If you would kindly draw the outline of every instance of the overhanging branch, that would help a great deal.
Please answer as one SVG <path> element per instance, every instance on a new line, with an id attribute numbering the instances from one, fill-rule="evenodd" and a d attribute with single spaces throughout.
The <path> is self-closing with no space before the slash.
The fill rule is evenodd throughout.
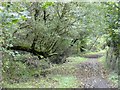
<path id="1" fill-rule="evenodd" d="M 39 51 L 29 47 L 21 46 L 12 46 L 14 47 L 9 47 L 6 49 L 11 50 L 23 51 L 31 53 L 35 55 L 40 56 L 40 55 L 44 57 L 45 58 L 47 58 L 49 56 L 47 52 Z"/>

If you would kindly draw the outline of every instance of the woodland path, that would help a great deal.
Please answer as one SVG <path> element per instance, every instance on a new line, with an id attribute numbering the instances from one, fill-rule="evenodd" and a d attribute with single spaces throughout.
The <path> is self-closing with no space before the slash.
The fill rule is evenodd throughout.
<path id="1" fill-rule="evenodd" d="M 82 81 L 82 88 L 110 88 L 112 87 L 108 80 L 107 79 L 107 78 L 109 74 L 109 73 L 99 61 L 98 63 L 99 55 L 95 56 L 91 56 L 86 58 L 89 59 L 85 62 L 81 63 L 76 67 L 79 68 L 78 73 L 77 71 L 76 76 L 80 81 L 81 83 Z"/>
<path id="2" fill-rule="evenodd" d="M 0 52 L 0 88 L 1 90 L 1 86 L 2 76 L 2 52 Z"/>
<path id="3" fill-rule="evenodd" d="M 2 69 L 2 52 L 0 52 L 0 82 L 2 78 L 1 67 Z"/>

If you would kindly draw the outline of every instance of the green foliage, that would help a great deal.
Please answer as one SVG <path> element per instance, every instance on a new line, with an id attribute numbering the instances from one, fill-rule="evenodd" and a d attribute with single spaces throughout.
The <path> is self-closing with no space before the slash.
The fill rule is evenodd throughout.
<path id="1" fill-rule="evenodd" d="M 114 48 L 114 56 L 118 57 L 120 48 L 120 43 L 119 36 L 120 38 L 119 23 L 119 3 L 106 2 L 105 4 L 101 3 L 74 3 L 76 2 L 66 3 L 44 2 L 38 3 L 40 2 L 31 3 L 33 2 L 26 2 L 28 3 L 22 2 L 17 3 L 10 2 L 0 3 L 0 27 L 2 27 L 2 32 L 0 32 L 0 43 L 2 43 L 2 47 L 0 47 L 0 50 L 2 50 L 4 55 L 3 58 L 3 67 L 2 71 L 4 76 L 5 83 L 4 84 L 8 87 L 13 87 L 13 85 L 8 85 L 7 82 L 15 83 L 24 81 L 25 83 L 20 83 L 20 86 L 16 84 L 14 87 L 22 87 L 22 85 L 26 85 L 26 87 L 54 87 L 57 83 L 57 87 L 65 87 L 69 88 L 77 86 L 76 78 L 70 75 L 75 74 L 76 69 L 74 66 L 87 60 L 85 58 L 77 57 L 69 57 L 69 55 L 77 54 L 78 55 L 85 51 L 88 52 L 85 56 L 96 56 L 97 54 L 101 55 L 105 54 L 100 52 L 91 53 L 91 51 L 100 51 L 105 44 L 111 44 L 107 46 Z M 38 78 L 42 73 L 44 77 L 49 74 L 52 73 L 51 80 L 48 78 L 40 78 L 37 83 L 32 79 L 35 82 L 26 82 L 29 78 Z M 22 52 L 17 47 L 15 51 L 9 50 L 8 51 L 9 47 L 19 46 L 26 47 Z M 52 61 L 59 62 L 63 60 L 67 62 L 61 65 L 51 64 Z M 106 63 L 104 62 L 105 57 L 100 58 L 100 62 Z M 38 61 L 38 58 L 34 59 L 35 55 L 38 56 L 41 61 Z M 54 75 L 52 74 L 60 73 L 60 75 Z M 39 52 L 39 54 L 34 52 L 35 50 Z M 53 65 L 56 67 L 49 68 Z M 71 76 L 64 76 L 68 74 Z M 33 55 L 27 54 L 29 53 L 33 54 Z M 48 80 L 50 82 L 45 82 Z M 41 52 L 44 54 L 40 54 Z"/>
<path id="2" fill-rule="evenodd" d="M 5 82 L 3 85 L 3 87 L 10 88 L 69 88 L 78 87 L 78 85 L 77 87 L 78 83 L 75 77 L 71 76 L 63 76 L 59 75 L 55 75 L 49 78 L 43 78 L 36 80 L 32 80 L 28 82 L 22 83 L 18 83 L 20 84 L 15 83 L 13 86 L 13 84 L 9 84 Z"/>
<path id="3" fill-rule="evenodd" d="M 108 37 L 106 42 L 107 42 L 108 47 L 109 45 L 109 49 L 107 53 L 108 53 L 107 56 L 107 60 L 105 61 L 109 61 L 108 66 L 109 64 L 110 69 L 117 71 L 118 67 L 117 63 L 119 63 L 118 58 L 119 60 L 120 48 L 120 41 L 119 36 L 120 38 L 120 34 L 119 27 L 120 29 L 119 24 L 119 12 L 120 14 L 119 10 L 120 6 L 120 2 L 110 2 L 105 4 L 107 4 L 107 16 L 106 18 L 108 22 L 108 27 L 106 31 L 107 31 L 107 36 L 108 34 L 107 38 Z"/>
<path id="4" fill-rule="evenodd" d="M 88 59 L 80 57 L 68 57 L 67 60 L 67 62 L 63 64 L 58 65 L 54 65 L 56 66 L 49 68 L 51 69 L 46 69 L 49 71 L 53 74 L 57 74 L 55 73 L 59 74 L 66 75 L 71 75 L 75 74 L 75 73 L 77 70 L 77 68 L 75 68 L 76 65 L 80 63 L 84 62 Z"/>
<path id="5" fill-rule="evenodd" d="M 77 82 L 78 84 L 77 80 L 78 79 L 72 76 L 65 76 L 57 75 L 56 77 L 55 75 L 53 79 L 57 82 L 58 82 L 58 86 L 55 87 L 60 88 L 71 88 L 78 87 L 77 84 L 78 86 Z"/>
<path id="6" fill-rule="evenodd" d="M 22 82 L 27 81 L 28 77 L 30 77 L 30 75 L 26 66 L 27 65 L 22 64 L 24 63 L 18 62 L 12 62 L 8 61 L 4 63 L 3 69 L 4 81 L 8 81 L 12 83 L 18 83 L 20 81 L 24 81 Z"/>
<path id="7" fill-rule="evenodd" d="M 119 20 L 119 2 L 117 3 L 108 3 L 107 7 L 108 5 L 108 9 L 107 13 L 108 15 L 107 19 L 109 23 L 109 27 L 107 31 L 108 31 L 109 38 L 108 38 L 111 42 L 111 44 L 116 44 L 115 45 L 116 48 L 120 42 L 119 39 L 120 34 L 119 29 L 119 24 L 118 26 Z M 113 45 L 111 46 L 115 47 Z"/>
<path id="8" fill-rule="evenodd" d="M 115 86 L 118 86 L 119 78 L 118 80 L 118 75 L 115 73 L 111 73 L 109 76 L 109 80 L 113 82 L 111 83 L 114 83 Z"/>
<path id="9" fill-rule="evenodd" d="M 102 57 L 98 59 L 98 63 L 99 62 L 103 65 L 105 69 L 109 70 L 109 67 L 106 62 L 106 55 L 102 56 Z"/>
<path id="10" fill-rule="evenodd" d="M 43 2 L 42 8 L 45 9 L 46 9 L 50 6 L 54 5 L 54 3 L 52 2 L 45 2 L 44 4 Z"/>
<path id="11" fill-rule="evenodd" d="M 100 58 L 99 61 L 100 62 L 103 64 L 106 64 L 105 59 L 106 61 L 106 57 L 104 56 Z"/>
<path id="12" fill-rule="evenodd" d="M 71 44 L 72 40 L 77 38 L 79 43 L 78 42 L 78 46 L 75 42 L 74 50 L 81 51 L 80 53 L 89 49 L 89 44 L 87 43 L 90 39 L 87 38 L 91 38 L 93 40 L 91 36 L 94 31 L 94 34 L 99 34 L 101 30 L 101 25 L 106 25 L 105 23 L 103 24 L 104 20 L 104 16 L 103 11 L 102 4 L 78 3 L 79 4 L 71 3 L 63 3 L 65 4 L 60 3 L 46 2 L 44 3 L 34 3 L 36 4 L 30 3 L 3 3 L 2 7 L 5 7 L 5 11 L 9 14 L 7 16 L 6 13 L 2 12 L 6 16 L 2 16 L 5 18 L 3 23 L 5 23 L 4 26 L 5 30 L 7 28 L 11 30 L 7 31 L 4 37 L 8 37 L 4 40 L 8 42 L 4 42 L 4 46 L 8 45 L 25 45 L 32 46 L 34 38 L 35 39 L 36 39 L 35 43 L 34 48 L 40 51 L 47 52 L 48 54 L 57 53 L 61 53 L 65 51 L 68 47 Z M 11 24 L 9 28 L 8 27 L 6 23 L 8 19 Z M 96 13 L 92 13 L 91 11 L 95 12 Z M 18 8 L 21 6 L 23 8 Z M 100 23 L 99 19 L 101 19 Z M 93 38 L 95 37 L 97 36 L 93 36 Z M 105 27 L 102 28 L 103 30 Z M 9 6 L 9 8 L 6 7 Z M 29 8 L 29 9 L 26 8 L 30 7 Z M 44 8 L 42 9 L 39 8 Z M 95 17 L 98 16 L 97 18 Z M 97 28 L 96 26 L 97 23 Z"/>
<path id="13" fill-rule="evenodd" d="M 12 88 L 28 88 L 26 87 L 31 88 L 71 88 L 75 87 L 75 88 L 80 86 L 80 80 L 79 82 L 75 76 L 74 77 L 75 73 L 76 69 L 77 71 L 76 66 L 77 65 L 82 62 L 86 61 L 86 59 L 84 58 L 78 57 L 74 58 L 76 57 L 70 57 L 68 58 L 69 62 L 68 63 L 64 63 L 64 64 L 57 66 L 59 65 L 55 65 L 51 68 L 45 70 L 51 73 L 51 74 L 45 76 L 47 77 L 40 77 L 35 79 L 35 78 L 29 76 L 30 79 L 28 81 L 16 83 L 12 84 L 7 82 L 8 81 L 4 81 L 3 86 L 4 87 L 9 88 L 7 87 Z M 25 72 L 30 71 L 37 72 L 39 71 L 34 69 L 30 70 L 26 68 L 27 71 Z M 27 76 L 26 73 L 25 76 Z M 42 60 L 41 62 L 43 62 Z M 29 74 L 30 76 L 30 73 Z"/>

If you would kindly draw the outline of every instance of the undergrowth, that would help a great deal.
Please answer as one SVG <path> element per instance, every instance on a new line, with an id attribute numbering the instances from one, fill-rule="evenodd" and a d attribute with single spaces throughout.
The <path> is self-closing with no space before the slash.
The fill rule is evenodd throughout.
<path id="1" fill-rule="evenodd" d="M 119 78 L 118 80 L 118 74 L 112 71 L 113 72 L 109 72 L 108 78 L 108 80 L 112 83 L 113 87 L 118 87 L 118 82 Z M 105 68 L 109 71 L 109 68 L 106 63 L 106 56 L 104 56 L 98 59 L 98 61 L 104 65 L 104 69 Z"/>
<path id="2" fill-rule="evenodd" d="M 3 82 L 3 87 L 8 88 L 76 88 L 80 86 L 80 81 L 78 81 L 74 74 L 77 69 L 74 67 L 78 64 L 87 60 L 85 58 L 77 57 L 69 57 L 68 59 L 67 57 L 67 62 L 63 64 L 58 65 L 54 65 L 54 66 L 48 69 L 45 70 L 49 72 L 51 72 L 45 77 L 39 76 L 41 77 L 35 78 L 31 77 L 31 79 L 30 80 L 26 82 L 22 82 L 16 83 L 11 84 L 6 81 Z"/>

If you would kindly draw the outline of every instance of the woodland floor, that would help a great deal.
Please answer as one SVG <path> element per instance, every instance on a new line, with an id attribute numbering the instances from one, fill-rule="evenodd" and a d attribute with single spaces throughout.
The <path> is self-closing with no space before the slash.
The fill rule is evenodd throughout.
<path id="1" fill-rule="evenodd" d="M 79 81 L 81 81 L 83 86 L 81 87 L 88 88 L 110 88 L 111 86 L 111 85 L 107 79 L 108 72 L 100 62 L 98 62 L 98 58 L 94 57 L 89 57 L 87 61 L 79 64 L 77 67 L 78 69 L 79 67 L 79 72 L 77 72 L 77 78 L 81 80 Z"/>
<path id="2" fill-rule="evenodd" d="M 0 88 L 1 90 L 1 86 L 2 76 L 2 53 L 0 51 Z"/>
<path id="3" fill-rule="evenodd" d="M 57 66 L 54 67 L 49 69 L 48 72 L 50 69 L 51 74 L 47 75 L 47 77 L 38 78 L 28 82 L 29 83 L 21 83 L 9 85 L 7 84 L 3 85 L 6 87 L 18 87 L 22 88 L 26 87 L 37 88 L 117 88 L 117 86 L 113 86 L 115 85 L 109 80 L 108 80 L 110 72 L 106 69 L 103 63 L 99 62 L 99 58 L 103 57 L 100 55 L 86 55 L 82 58 L 80 57 L 75 57 L 68 59 L 68 62 L 61 65 Z M 82 60 L 83 59 L 83 61 L 79 61 Z"/>

